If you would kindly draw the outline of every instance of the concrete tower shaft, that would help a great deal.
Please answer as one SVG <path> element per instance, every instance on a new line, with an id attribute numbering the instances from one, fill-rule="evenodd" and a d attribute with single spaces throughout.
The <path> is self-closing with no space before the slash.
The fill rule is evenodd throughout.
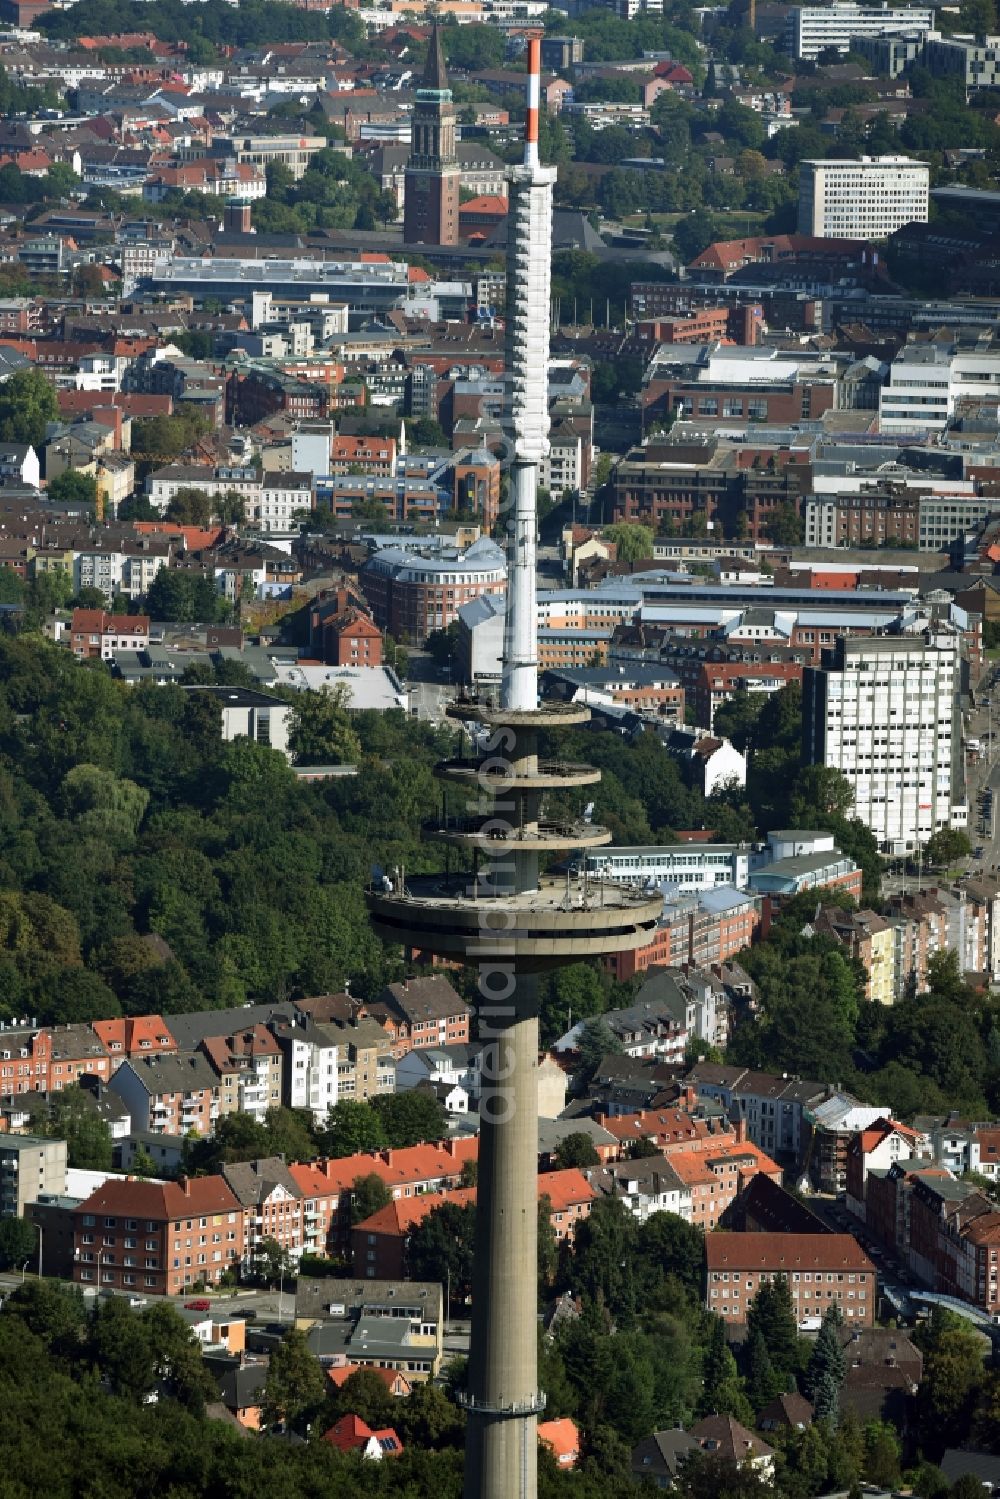
<path id="1" fill-rule="evenodd" d="M 655 931 L 663 900 L 638 889 L 589 881 L 585 875 L 539 873 L 541 860 L 609 842 L 610 832 L 580 817 L 545 818 L 545 796 L 550 790 L 575 791 L 600 779 L 597 771 L 540 754 L 540 735 L 586 722 L 590 711 L 578 704 L 538 704 L 536 574 L 538 465 L 548 450 L 548 386 L 552 191 L 557 173 L 538 161 L 540 42 L 529 42 L 528 107 L 524 164 L 509 169 L 505 424 L 510 465 L 511 513 L 508 528 L 508 580 L 501 703 L 461 699 L 449 711 L 454 718 L 490 729 L 489 748 L 476 757 L 442 762 L 435 774 L 468 798 L 460 817 L 445 812 L 424 831 L 464 852 L 468 868 L 456 874 L 382 878 L 367 896 L 375 929 L 390 942 L 479 963 L 479 1038 L 484 1041 L 471 1351 L 468 1375 L 465 1499 L 535 1499 L 537 1495 L 537 1416 L 545 1402 L 537 1381 L 537 1153 L 538 973 L 546 968 L 641 946 Z"/>

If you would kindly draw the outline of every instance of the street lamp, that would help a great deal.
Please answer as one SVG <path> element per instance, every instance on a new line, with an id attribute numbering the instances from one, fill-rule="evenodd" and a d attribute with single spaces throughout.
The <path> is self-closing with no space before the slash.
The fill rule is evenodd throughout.
<path id="1" fill-rule="evenodd" d="M 38 1278 L 41 1279 L 43 1272 L 43 1231 L 41 1223 L 36 1223 L 36 1227 L 38 1232 Z"/>

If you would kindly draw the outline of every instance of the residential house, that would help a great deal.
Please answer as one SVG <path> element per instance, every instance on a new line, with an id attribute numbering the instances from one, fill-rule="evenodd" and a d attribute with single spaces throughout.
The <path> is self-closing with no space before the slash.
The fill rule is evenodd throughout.
<path id="1" fill-rule="evenodd" d="M 373 1460 L 402 1455 L 403 1446 L 394 1428 L 371 1429 L 358 1415 L 349 1414 L 343 1416 L 324 1434 L 323 1439 L 344 1453 L 357 1452 L 364 1458 Z"/>
<path id="2" fill-rule="evenodd" d="M 661 1490 L 672 1489 L 681 1467 L 690 1453 L 698 1449 L 694 1438 L 680 1428 L 672 1428 L 653 1433 L 636 1444 L 631 1453 L 631 1470 L 633 1478 L 638 1482 L 649 1483 Z"/>
<path id="3" fill-rule="evenodd" d="M 0 448 L 0 485 L 11 484 L 38 489 L 40 482 L 40 462 L 37 452 L 30 444 L 16 443 L 1 443 Z"/>
<path id="4" fill-rule="evenodd" d="M 888 1112 L 884 1106 L 863 1105 L 849 1094 L 836 1092 L 815 1107 L 806 1111 L 806 1117 L 812 1128 L 812 1137 L 807 1149 L 808 1176 L 819 1190 L 827 1193 L 838 1194 L 847 1190 L 850 1150 L 857 1133 L 874 1126 L 886 1118 Z M 915 1136 L 905 1154 L 915 1153 Z"/>
<path id="5" fill-rule="evenodd" d="M 90 1024 L 111 1058 L 113 1069 L 122 1060 L 135 1056 L 164 1054 L 176 1052 L 177 1045 L 160 1015 L 148 1015 L 95 1021 Z"/>
<path id="6" fill-rule="evenodd" d="M 268 1022 L 269 1028 L 282 1053 L 282 1079 L 283 1101 L 288 1108 L 310 1110 L 317 1125 L 324 1125 L 330 1109 L 337 1103 L 339 1094 L 339 1039 L 330 1027 L 318 1025 L 297 1007 L 290 1007 L 288 1016 L 276 1016 Z"/>
<path id="7" fill-rule="evenodd" d="M 268 1366 L 262 1362 L 246 1364 L 226 1370 L 220 1380 L 220 1399 L 226 1410 L 238 1421 L 239 1425 L 249 1431 L 259 1431 L 261 1427 L 261 1410 L 264 1388 L 267 1380 Z"/>
<path id="8" fill-rule="evenodd" d="M 865 998 L 876 1003 L 890 1004 L 904 996 L 896 990 L 897 965 L 895 960 L 896 932 L 892 923 L 871 910 L 847 911 L 840 907 L 821 904 L 805 929 L 806 935 L 816 934 L 833 938 L 863 967 L 866 975 Z"/>
<path id="9" fill-rule="evenodd" d="M 599 1168 L 591 1167 L 586 1170 L 586 1178 L 599 1196 L 613 1197 L 621 1201 L 641 1224 L 653 1213 L 665 1211 L 691 1221 L 691 1189 L 664 1156 L 651 1156 L 634 1160 L 615 1162 Z"/>
<path id="10" fill-rule="evenodd" d="M 258 1160 L 224 1164 L 221 1175 L 244 1211 L 244 1244 L 242 1269 L 253 1269 L 264 1241 L 276 1242 L 294 1264 L 303 1254 L 304 1197 L 301 1188 L 282 1157 L 274 1156 Z"/>
<path id="11" fill-rule="evenodd" d="M 691 1427 L 689 1434 L 701 1451 L 719 1461 L 753 1469 L 766 1481 L 771 1481 L 774 1473 L 774 1451 L 756 1434 L 728 1415 L 708 1415 Z"/>
<path id="12" fill-rule="evenodd" d="M 913 1401 L 923 1373 L 923 1356 L 907 1334 L 898 1328 L 872 1328 L 842 1327 L 839 1336 L 846 1364 L 846 1372 L 840 1393 L 840 1411 L 852 1409 L 863 1426 L 870 1421 L 887 1422 L 903 1435 L 912 1422 Z"/>
<path id="13" fill-rule="evenodd" d="M 538 1440 L 552 1452 L 558 1468 L 562 1471 L 570 1471 L 576 1467 L 580 1454 L 580 1432 L 575 1422 L 570 1418 L 559 1418 L 538 1423 L 537 1431 Z"/>
<path id="14" fill-rule="evenodd" d="M 412 1049 L 469 1043 L 472 1010 L 458 995 L 446 977 L 433 974 L 388 985 L 368 1007 L 369 1014 L 383 1026 L 392 1039 L 392 1053 L 396 1060 Z"/>
<path id="15" fill-rule="evenodd" d="M 212 1134 L 219 1109 L 219 1079 L 209 1060 L 200 1052 L 180 1051 L 155 1057 L 137 1056 L 123 1062 L 112 1075 L 109 1086 L 128 1108 L 135 1128 L 158 1133 L 185 1134 L 190 1131 L 205 1136 Z"/>
<path id="16" fill-rule="evenodd" d="M 163 1295 L 180 1295 L 194 1283 L 217 1284 L 223 1273 L 239 1268 L 243 1255 L 243 1212 L 237 1198 L 219 1175 L 163 1183 L 110 1178 L 74 1209 L 74 1281 L 82 1286 Z"/>
<path id="17" fill-rule="evenodd" d="M 90 1026 L 85 1023 L 51 1027 L 49 1034 L 49 1058 L 48 1091 L 57 1092 L 87 1076 L 107 1083 L 112 1071 L 111 1060 L 103 1043 Z"/>
<path id="18" fill-rule="evenodd" d="M 756 1292 L 765 1281 L 783 1277 L 787 1282 L 799 1326 L 816 1326 L 831 1304 L 838 1303 L 848 1325 L 873 1326 L 876 1306 L 876 1276 L 875 1267 L 851 1234 L 803 1235 L 767 1233 L 742 1234 L 719 1231 L 706 1236 L 707 1284 L 706 1307 L 730 1323 L 744 1325 Z"/>
<path id="19" fill-rule="evenodd" d="M 113 615 L 103 610 L 76 608 L 73 612 L 69 637 L 72 653 L 79 659 L 97 659 L 110 662 L 116 650 L 141 651 L 149 648 L 150 619 L 146 616 Z"/>
<path id="20" fill-rule="evenodd" d="M 381 1380 L 389 1394 L 396 1398 L 407 1398 L 412 1392 L 412 1385 L 398 1370 L 386 1369 L 375 1369 L 371 1371 Z M 325 1371 L 331 1387 L 337 1389 L 342 1388 L 349 1378 L 360 1371 L 363 1366 L 351 1363 L 346 1358 L 339 1362 L 328 1364 Z"/>
<path id="21" fill-rule="evenodd" d="M 700 1062 L 686 1076 L 701 1096 L 717 1099 L 731 1115 L 734 1105 L 739 1115 L 746 1122 L 748 1137 L 774 1159 L 798 1161 L 803 1158 L 811 1129 L 806 1113 L 827 1098 L 832 1090 L 824 1083 L 719 1064 Z"/>
<path id="22" fill-rule="evenodd" d="M 263 1025 L 259 1023 L 230 1035 L 208 1037 L 201 1042 L 201 1049 L 211 1064 L 219 1079 L 219 1117 L 236 1112 L 247 1114 L 262 1124 L 268 1109 L 280 1107 L 282 1100 L 282 1051 L 274 1035 Z"/>
<path id="23" fill-rule="evenodd" d="M 885 1115 L 868 1126 L 859 1128 L 848 1143 L 846 1161 L 846 1204 L 850 1212 L 862 1221 L 866 1219 L 865 1191 L 868 1174 L 871 1169 L 887 1169 L 898 1162 L 912 1160 L 924 1153 L 930 1155 L 926 1138 L 910 1127 L 900 1124 Z"/>
<path id="24" fill-rule="evenodd" d="M 799 1393 L 784 1393 L 767 1404 L 759 1414 L 757 1423 L 760 1430 L 766 1432 L 778 1431 L 788 1433 L 805 1430 L 813 1423 L 813 1406 Z"/>

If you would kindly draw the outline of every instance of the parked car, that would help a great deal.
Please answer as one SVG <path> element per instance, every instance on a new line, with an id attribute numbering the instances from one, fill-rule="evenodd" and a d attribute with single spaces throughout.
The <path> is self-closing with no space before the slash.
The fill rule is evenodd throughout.
<path id="1" fill-rule="evenodd" d="M 131 1309 L 138 1309 L 147 1306 L 147 1298 L 137 1295 L 128 1295 L 128 1304 Z"/>
<path id="2" fill-rule="evenodd" d="M 207 1299 L 197 1299 L 184 1303 L 184 1309 L 199 1312 L 205 1312 L 211 1310 L 211 1301 Z"/>

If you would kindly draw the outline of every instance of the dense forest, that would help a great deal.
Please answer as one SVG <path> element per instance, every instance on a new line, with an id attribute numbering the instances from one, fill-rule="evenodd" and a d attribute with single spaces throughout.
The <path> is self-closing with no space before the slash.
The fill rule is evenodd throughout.
<path id="1" fill-rule="evenodd" d="M 439 811 L 441 791 L 431 772 L 435 761 L 456 751 L 457 734 L 393 714 L 353 714 L 310 693 L 299 704 L 299 737 L 308 761 L 358 758 L 358 776 L 302 785 L 279 753 L 250 741 L 221 742 L 215 703 L 180 686 L 129 688 L 114 680 L 101 663 L 84 664 L 38 637 L 0 639 L 0 1018 L 29 1013 L 52 1023 L 154 1011 L 167 1013 L 338 989 L 348 977 L 359 995 L 369 995 L 399 971 L 400 955 L 386 950 L 368 930 L 362 891 L 373 862 L 417 872 L 441 866 L 441 849 L 421 839 L 421 823 Z M 729 836 L 750 836 L 753 818 L 741 799 L 704 801 L 652 735 L 628 746 L 608 733 L 584 735 L 578 749 L 605 769 L 597 811 L 621 841 L 672 841 L 676 827 L 712 825 Z"/>

